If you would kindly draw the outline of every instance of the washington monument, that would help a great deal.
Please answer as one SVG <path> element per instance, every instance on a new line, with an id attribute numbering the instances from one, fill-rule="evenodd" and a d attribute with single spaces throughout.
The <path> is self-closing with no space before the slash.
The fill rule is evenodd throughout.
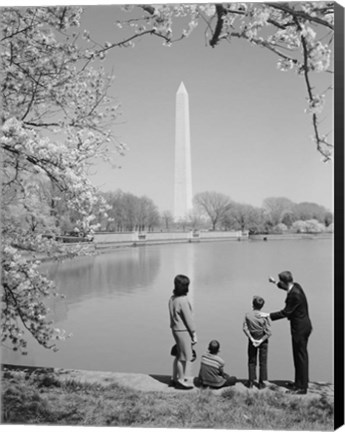
<path id="1" fill-rule="evenodd" d="M 193 207 L 192 200 L 192 185 L 191 162 L 190 126 L 189 115 L 189 101 L 188 94 L 182 81 L 176 95 L 176 112 L 175 135 L 175 177 L 174 200 L 174 219 L 177 221 L 186 217 Z"/>

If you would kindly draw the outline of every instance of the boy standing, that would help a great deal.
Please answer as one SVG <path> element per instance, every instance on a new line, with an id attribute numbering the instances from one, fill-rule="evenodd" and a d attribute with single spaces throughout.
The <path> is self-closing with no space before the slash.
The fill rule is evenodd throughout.
<path id="1" fill-rule="evenodd" d="M 265 302 L 263 298 L 258 296 L 254 296 L 252 304 L 253 310 L 245 314 L 245 317 L 243 325 L 243 330 L 248 338 L 248 364 L 249 380 L 248 387 L 252 389 L 256 377 L 257 355 L 259 351 L 259 381 L 258 388 L 261 389 L 265 388 L 264 380 L 265 382 L 267 379 L 267 363 L 268 343 L 268 339 L 271 335 L 268 318 L 263 318 L 259 312 L 262 308 Z"/>

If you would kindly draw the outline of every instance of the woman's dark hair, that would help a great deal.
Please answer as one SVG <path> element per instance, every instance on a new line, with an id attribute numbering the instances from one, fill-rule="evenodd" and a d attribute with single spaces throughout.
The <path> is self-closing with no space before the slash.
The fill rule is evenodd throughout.
<path id="1" fill-rule="evenodd" d="M 184 275 L 177 275 L 174 280 L 174 290 L 173 292 L 175 296 L 180 296 L 185 295 L 188 293 L 189 289 L 189 285 L 190 281 L 188 277 Z"/>
<path id="2" fill-rule="evenodd" d="M 293 282 L 293 277 L 291 272 L 289 271 L 284 271 L 280 273 L 279 274 L 278 276 L 280 280 L 281 281 L 287 284 Z"/>
<path id="3" fill-rule="evenodd" d="M 219 342 L 216 340 L 212 340 L 209 344 L 208 349 L 211 354 L 217 354 L 219 352 L 220 346 Z"/>

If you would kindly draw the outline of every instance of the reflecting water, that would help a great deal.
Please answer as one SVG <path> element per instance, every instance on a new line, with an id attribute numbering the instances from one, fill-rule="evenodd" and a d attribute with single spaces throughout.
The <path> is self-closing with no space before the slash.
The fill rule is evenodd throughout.
<path id="1" fill-rule="evenodd" d="M 55 280 L 59 291 L 67 295 L 65 300 L 54 301 L 51 305 L 52 316 L 58 326 L 74 336 L 59 345 L 60 350 L 56 353 L 45 350 L 32 340 L 29 345 L 30 353 L 26 358 L 3 349 L 2 361 L 18 364 L 141 373 L 170 374 L 172 359 L 169 354 L 173 341 L 170 330 L 167 303 L 173 288 L 173 277 L 179 273 L 187 274 L 191 278 L 190 297 L 194 306 L 198 337 L 197 351 L 198 357 L 192 372 L 197 375 L 201 355 L 210 340 L 216 338 L 221 342 L 221 356 L 225 359 L 227 372 L 242 378 L 247 378 L 247 341 L 242 330 L 244 313 L 250 309 L 253 295 L 261 295 L 266 301 L 264 310 L 270 312 L 282 309 L 286 293 L 267 282 L 269 275 L 277 276 L 278 271 L 289 269 L 304 289 L 308 298 L 310 313 L 314 329 L 309 344 L 310 366 L 310 380 L 333 381 L 332 359 L 333 339 L 332 240 L 285 240 L 287 241 L 224 242 L 165 245 L 121 249 L 108 254 L 46 265 L 44 269 L 51 278 Z M 293 379 L 293 366 L 289 324 L 287 320 L 272 322 L 272 336 L 269 343 L 269 355 L 268 366 L 270 379 Z"/>

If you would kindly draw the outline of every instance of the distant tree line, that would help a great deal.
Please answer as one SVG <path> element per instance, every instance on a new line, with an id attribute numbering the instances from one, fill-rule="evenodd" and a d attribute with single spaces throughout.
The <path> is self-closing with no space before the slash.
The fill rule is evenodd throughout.
<path id="1" fill-rule="evenodd" d="M 247 231 L 251 234 L 267 233 L 302 232 L 320 232 L 333 230 L 333 214 L 323 206 L 310 202 L 295 203 L 287 198 L 283 197 L 272 197 L 264 199 L 262 207 L 257 207 L 247 204 L 234 201 L 227 195 L 211 191 L 200 192 L 194 196 L 193 209 L 185 218 L 176 221 L 170 211 L 164 211 L 160 212 L 153 200 L 146 196 L 138 196 L 121 190 L 105 192 L 99 192 L 99 198 L 104 203 L 101 208 L 95 207 L 93 212 L 86 216 L 71 208 L 63 198 L 61 193 L 49 182 L 37 176 L 27 179 L 26 187 L 27 193 L 26 207 L 30 205 L 34 209 L 28 214 L 21 201 L 13 201 L 9 204 L 12 217 L 12 224 L 34 234 L 49 234 L 62 235 L 70 233 L 76 229 L 82 234 L 98 231 L 109 232 L 150 231 L 199 230 L 222 230 L 226 231 L 237 230 Z"/>
<path id="2" fill-rule="evenodd" d="M 287 231 L 298 232 L 321 232 L 326 230 L 333 231 L 333 214 L 324 207 L 318 204 L 310 202 L 295 203 L 284 197 L 272 197 L 264 199 L 262 207 L 256 207 L 251 205 L 236 202 L 226 195 L 215 192 L 202 192 L 194 196 L 194 205 L 201 215 L 206 218 L 206 222 L 212 230 L 239 230 L 248 231 L 253 234 L 260 233 L 282 233 Z"/>
<path id="3" fill-rule="evenodd" d="M 145 196 L 138 197 L 130 193 L 119 191 L 102 193 L 102 195 L 108 206 L 107 212 L 98 216 L 99 228 L 104 231 L 112 232 L 133 231 L 152 231 L 161 226 L 161 218 L 157 207 L 151 199 Z"/>
<path id="4" fill-rule="evenodd" d="M 333 214 L 323 206 L 310 202 L 295 203 L 284 197 L 272 197 L 264 199 L 262 208 L 236 202 L 226 195 L 210 191 L 199 193 L 194 196 L 194 208 L 183 220 L 175 221 L 170 211 L 159 212 L 158 208 L 150 198 L 144 196 L 140 197 L 119 190 L 115 192 L 108 192 L 101 194 L 109 206 L 106 214 L 97 218 L 100 230 L 111 232 L 131 231 L 136 230 L 140 231 L 198 230 L 237 230 L 248 231 L 252 234 L 261 233 L 283 233 L 288 231 L 297 232 L 320 232 L 333 230 Z"/>

